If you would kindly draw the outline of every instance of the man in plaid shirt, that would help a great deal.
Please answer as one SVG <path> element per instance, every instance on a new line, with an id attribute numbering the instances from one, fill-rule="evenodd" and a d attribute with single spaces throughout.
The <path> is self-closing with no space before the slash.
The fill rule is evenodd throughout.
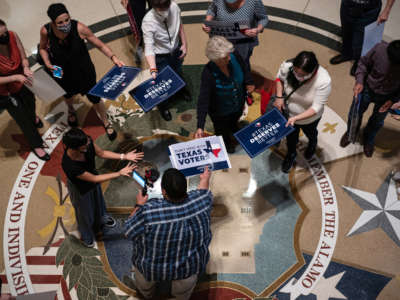
<path id="1" fill-rule="evenodd" d="M 156 282 L 163 281 L 172 281 L 171 294 L 177 299 L 189 299 L 196 284 L 198 274 L 204 272 L 209 258 L 209 246 L 212 236 L 210 228 L 210 215 L 213 197 L 209 188 L 210 172 L 207 167 L 200 176 L 200 180 L 197 190 L 187 192 L 187 182 L 185 177 L 179 170 L 171 168 L 164 172 L 161 183 L 163 198 L 155 198 L 148 200 L 148 196 L 143 196 L 140 191 L 137 196 L 135 208 L 125 224 L 125 234 L 127 238 L 133 241 L 133 254 L 132 259 L 134 268 L 136 287 L 147 300 L 153 296 Z"/>

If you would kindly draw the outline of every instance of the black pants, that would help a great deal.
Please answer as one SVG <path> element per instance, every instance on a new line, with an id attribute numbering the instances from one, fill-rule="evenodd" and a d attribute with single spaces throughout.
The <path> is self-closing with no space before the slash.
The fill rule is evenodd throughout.
<path id="1" fill-rule="evenodd" d="M 364 28 L 368 25 L 375 21 L 378 18 L 381 8 L 380 4 L 376 7 L 372 7 L 369 9 L 364 9 L 361 7 L 347 4 L 347 2 L 342 0 L 340 11 L 340 15 L 342 30 L 342 55 L 347 58 L 356 60 L 359 59 L 361 54 L 364 36 Z"/>
<path id="2" fill-rule="evenodd" d="M 11 100 L 8 99 L 8 97 L 2 97 L 0 104 L 0 109 L 7 109 L 8 112 L 18 125 L 27 139 L 29 144 L 31 148 L 36 148 L 41 147 L 43 143 L 42 139 L 35 126 L 36 113 L 35 110 L 35 98 L 32 92 L 24 86 L 23 86 L 19 92 L 11 95 L 17 102 L 17 106 L 14 105 Z"/>
<path id="3" fill-rule="evenodd" d="M 212 121 L 214 126 L 215 135 L 222 135 L 224 142 L 227 147 L 232 146 L 233 137 L 233 133 L 234 133 L 239 130 L 238 125 L 238 121 L 241 115 L 242 115 L 242 111 L 241 111 L 225 116 L 211 116 Z"/>
<path id="4" fill-rule="evenodd" d="M 131 7 L 135 20 L 137 26 L 140 34 L 140 41 L 139 46 L 143 46 L 143 38 L 142 25 L 142 21 L 147 11 L 146 10 L 146 1 L 149 5 L 149 9 L 151 8 L 150 1 L 142 0 L 129 0 L 129 3 Z"/>
<path id="5" fill-rule="evenodd" d="M 294 131 L 291 132 L 286 138 L 287 142 L 288 154 L 296 153 L 296 146 L 299 140 L 299 136 L 300 130 L 301 129 L 309 140 L 309 144 L 313 145 L 317 145 L 317 139 L 318 133 L 317 126 L 320 120 L 320 118 L 315 121 L 309 124 L 301 125 L 294 124 Z"/>
<path id="6" fill-rule="evenodd" d="M 182 77 L 183 76 L 182 67 L 183 59 L 179 59 L 179 56 L 182 54 L 178 46 L 171 54 L 156 54 L 155 57 L 156 62 L 156 66 L 159 72 L 161 72 L 165 67 L 170 66 L 178 75 Z M 181 89 L 177 94 L 173 96 L 171 100 L 167 100 L 162 102 L 158 105 L 158 109 L 161 111 L 168 109 L 170 103 L 172 99 L 175 99 L 179 97 L 183 91 L 185 89 Z"/>

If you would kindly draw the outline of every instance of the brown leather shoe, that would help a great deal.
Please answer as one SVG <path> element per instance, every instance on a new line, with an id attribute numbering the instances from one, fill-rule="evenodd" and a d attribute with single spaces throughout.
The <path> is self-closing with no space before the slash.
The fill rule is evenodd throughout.
<path id="1" fill-rule="evenodd" d="M 341 138 L 340 142 L 340 146 L 343 148 L 347 147 L 350 143 L 349 136 L 348 138 L 348 134 L 346 131 L 343 136 Z"/>
<path id="2" fill-rule="evenodd" d="M 372 157 L 374 150 L 374 145 L 368 144 L 364 144 L 363 148 L 365 156 L 369 158 L 370 157 Z"/>

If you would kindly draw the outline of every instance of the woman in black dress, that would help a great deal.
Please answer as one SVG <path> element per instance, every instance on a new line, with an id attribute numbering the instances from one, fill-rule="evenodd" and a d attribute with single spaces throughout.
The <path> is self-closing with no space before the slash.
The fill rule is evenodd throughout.
<path id="1" fill-rule="evenodd" d="M 46 67 L 51 71 L 55 70 L 55 66 L 62 67 L 62 78 L 55 78 L 56 80 L 66 92 L 65 97 L 68 108 L 68 124 L 75 128 L 78 124 L 76 113 L 72 105 L 74 95 L 79 94 L 86 95 L 90 102 L 92 102 L 97 113 L 104 125 L 108 137 L 112 140 L 116 138 L 116 133 L 111 124 L 107 119 L 105 106 L 100 97 L 87 94 L 90 89 L 96 84 L 96 75 L 94 66 L 90 58 L 88 50 L 85 43 L 85 39 L 90 42 L 109 58 L 111 59 L 114 64 L 120 67 L 124 65 L 122 61 L 118 59 L 109 47 L 99 40 L 87 26 L 76 20 L 72 20 L 64 4 L 56 3 L 49 6 L 47 13 L 52 21 L 41 28 L 40 35 L 40 54 Z"/>

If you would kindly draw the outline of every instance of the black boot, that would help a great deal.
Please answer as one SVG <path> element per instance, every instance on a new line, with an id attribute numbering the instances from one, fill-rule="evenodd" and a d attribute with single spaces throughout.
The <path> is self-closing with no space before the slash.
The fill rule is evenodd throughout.
<path id="1" fill-rule="evenodd" d="M 286 155 L 284 160 L 282 164 L 282 172 L 287 173 L 288 173 L 294 164 L 296 157 L 297 153 L 295 152 L 293 153 L 289 153 Z"/>
<path id="2" fill-rule="evenodd" d="M 304 157 L 308 160 L 312 158 L 312 157 L 315 153 L 317 144 L 313 142 L 312 144 L 310 141 L 304 153 Z"/>

